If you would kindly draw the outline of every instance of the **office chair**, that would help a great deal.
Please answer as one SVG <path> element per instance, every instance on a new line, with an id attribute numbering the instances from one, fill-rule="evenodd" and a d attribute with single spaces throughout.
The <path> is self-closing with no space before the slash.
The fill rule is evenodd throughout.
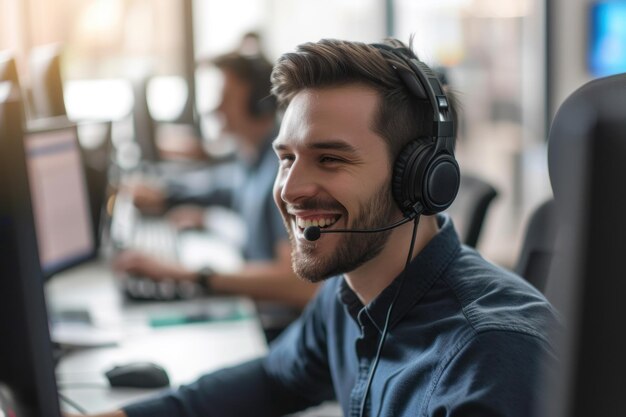
<path id="1" fill-rule="evenodd" d="M 554 199 L 549 199 L 538 206 L 532 213 L 527 224 L 525 234 L 520 253 L 514 269 L 516 273 L 524 278 L 539 290 L 544 292 L 546 288 L 547 280 L 552 260 L 554 255 L 557 231 L 557 220 Z"/>
<path id="2" fill-rule="evenodd" d="M 448 212 L 452 218 L 457 229 L 462 242 L 467 245 L 472 247 L 476 247 L 481 233 L 483 224 L 489 207 L 498 194 L 497 190 L 490 184 L 484 180 L 472 175 L 466 174 L 462 174 L 458 193 L 454 202 L 448 210 Z"/>
<path id="3" fill-rule="evenodd" d="M 555 379 L 548 382 L 545 397 L 548 402 L 545 415 L 552 417 L 615 416 L 624 414 L 624 376 L 626 372 L 626 339 L 622 337 L 626 307 L 623 296 L 626 292 L 626 263 L 623 258 L 626 251 L 626 194 L 623 190 L 626 176 L 626 73 L 592 80 L 573 92 L 561 105 L 552 122 L 548 146 L 548 165 L 559 227 L 553 264 L 545 293 L 562 315 L 565 334 L 557 339 L 562 348 L 556 352 L 562 366 Z"/>

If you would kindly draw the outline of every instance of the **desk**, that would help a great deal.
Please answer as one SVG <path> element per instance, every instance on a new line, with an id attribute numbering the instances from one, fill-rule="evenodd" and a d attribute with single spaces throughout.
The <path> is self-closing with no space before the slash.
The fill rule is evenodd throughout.
<path id="1" fill-rule="evenodd" d="M 252 301 L 239 297 L 215 298 L 169 303 L 127 304 L 115 285 L 115 279 L 104 261 L 94 261 L 54 277 L 45 287 L 49 309 L 53 311 L 60 309 L 88 309 L 95 326 L 99 329 L 116 333 L 118 337 L 117 345 L 76 350 L 64 356 L 57 367 L 57 380 L 61 392 L 92 413 L 109 411 L 125 404 L 154 394 L 157 390 L 109 388 L 103 373 L 115 365 L 133 361 L 153 361 L 166 368 L 173 386 L 192 381 L 204 373 L 261 356 L 268 350 Z M 238 312 L 237 319 L 210 322 L 158 327 L 150 327 L 150 319 L 159 314 L 186 313 L 208 307 L 215 311 L 230 311 L 234 308 Z"/>

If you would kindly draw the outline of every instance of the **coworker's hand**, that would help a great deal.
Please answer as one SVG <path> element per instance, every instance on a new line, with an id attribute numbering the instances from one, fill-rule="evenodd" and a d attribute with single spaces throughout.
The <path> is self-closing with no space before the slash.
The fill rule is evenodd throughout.
<path id="1" fill-rule="evenodd" d="M 193 280 L 197 277 L 195 273 L 184 268 L 182 265 L 164 260 L 136 251 L 124 251 L 117 255 L 113 261 L 113 270 L 119 273 L 141 276 L 153 279 L 158 281 L 161 280 Z"/>
<path id="2" fill-rule="evenodd" d="M 139 210 L 146 214 L 160 214 L 166 209 L 166 194 L 162 189 L 141 183 L 136 183 L 128 185 L 130 191 L 135 205 Z"/>
<path id="3" fill-rule="evenodd" d="M 184 205 L 171 209 L 168 213 L 169 221 L 178 229 L 199 229 L 204 228 L 204 215 L 205 213 L 204 208 L 198 206 Z"/>

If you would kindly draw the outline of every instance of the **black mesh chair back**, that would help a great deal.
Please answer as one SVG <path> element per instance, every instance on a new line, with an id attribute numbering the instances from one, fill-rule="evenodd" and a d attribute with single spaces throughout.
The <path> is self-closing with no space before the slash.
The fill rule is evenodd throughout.
<path id="1" fill-rule="evenodd" d="M 548 275 L 554 254 L 557 231 L 557 221 L 553 198 L 549 199 L 538 206 L 531 215 L 526 229 L 520 254 L 514 269 L 516 273 L 524 278 L 539 290 L 545 292 Z"/>
<path id="2" fill-rule="evenodd" d="M 477 246 L 488 210 L 491 204 L 498 194 L 497 190 L 490 184 L 486 181 L 478 177 L 467 174 L 462 174 L 461 178 L 459 191 L 455 200 L 448 210 L 448 212 L 452 218 L 459 234 L 461 241 L 467 245 L 473 247 Z"/>

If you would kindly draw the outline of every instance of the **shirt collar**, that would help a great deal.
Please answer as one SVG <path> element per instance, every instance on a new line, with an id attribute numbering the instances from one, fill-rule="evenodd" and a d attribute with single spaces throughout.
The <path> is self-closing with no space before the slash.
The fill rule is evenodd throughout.
<path id="1" fill-rule="evenodd" d="M 451 219 L 448 215 L 439 214 L 437 218 L 440 230 L 409 264 L 404 282 L 401 274 L 373 300 L 365 307 L 380 332 L 383 328 L 389 306 L 394 298 L 399 286 L 403 285 L 395 302 L 390 320 L 390 329 L 396 323 L 417 303 L 444 271 L 460 250 L 461 245 Z M 344 278 L 339 285 L 338 296 L 340 300 L 346 306 L 349 313 L 358 323 L 358 315 L 365 308 L 356 294 L 348 285 Z"/>

